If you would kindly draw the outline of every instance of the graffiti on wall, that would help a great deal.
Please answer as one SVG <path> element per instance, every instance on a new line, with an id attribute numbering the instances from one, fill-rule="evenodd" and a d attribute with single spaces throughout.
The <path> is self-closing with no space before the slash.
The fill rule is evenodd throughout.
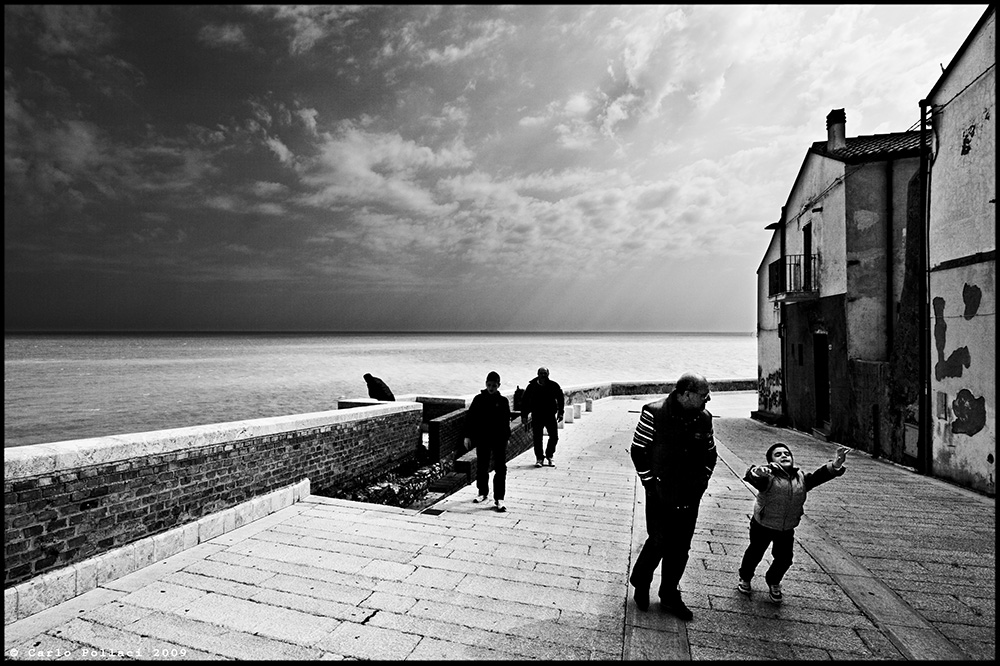
<path id="1" fill-rule="evenodd" d="M 970 368 L 972 359 L 968 347 L 964 346 L 956 349 L 945 360 L 945 349 L 947 341 L 947 325 L 944 315 L 945 299 L 936 296 L 932 301 L 935 315 L 934 336 L 938 359 L 935 365 L 935 377 L 939 381 L 946 377 L 955 378 L 962 376 L 963 367 Z M 977 397 L 967 388 L 961 388 L 952 404 L 952 409 L 955 419 L 952 425 L 952 433 L 973 436 L 985 428 L 986 418 L 985 397 Z M 976 315 L 982 300 L 982 290 L 977 286 L 966 283 L 963 288 L 964 311 L 962 316 L 966 320 L 972 320 Z"/>
<path id="2" fill-rule="evenodd" d="M 760 410 L 778 414 L 781 412 L 782 400 L 782 388 L 781 371 L 777 370 L 764 377 L 762 368 L 758 365 L 758 406 Z"/>

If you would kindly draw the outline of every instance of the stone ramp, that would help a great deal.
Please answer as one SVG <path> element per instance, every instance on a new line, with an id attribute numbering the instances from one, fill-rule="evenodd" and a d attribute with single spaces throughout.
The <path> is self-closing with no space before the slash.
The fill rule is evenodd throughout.
<path id="1" fill-rule="evenodd" d="M 636 610 L 626 576 L 644 535 L 642 494 L 627 453 L 643 399 L 599 399 L 590 412 L 561 429 L 555 468 L 535 468 L 531 450 L 509 462 L 505 514 L 471 502 L 477 490 L 469 485 L 421 512 L 311 496 L 284 509 L 50 609 L 5 626 L 5 655 L 17 658 L 286 659 L 472 660 L 772 659 L 793 660 L 939 658 L 960 646 L 968 659 L 993 659 L 993 501 L 861 455 L 849 457 L 849 474 L 816 490 L 807 503 L 808 529 L 801 529 L 782 607 L 772 605 L 759 592 L 749 600 L 735 592 L 735 572 L 745 544 L 753 494 L 740 480 L 745 462 L 756 459 L 774 438 L 790 442 L 799 462 L 816 465 L 831 456 L 837 445 L 742 418 L 757 406 L 755 393 L 715 394 L 711 403 L 722 457 L 705 498 L 682 591 L 696 618 L 686 624 L 658 611 L 655 597 L 648 613 Z M 866 605 L 852 585 L 866 577 L 877 583 Z M 862 569 L 843 569 L 845 553 Z M 917 514 L 923 515 L 920 530 L 911 528 Z M 891 519 L 900 511 L 906 527 Z"/>

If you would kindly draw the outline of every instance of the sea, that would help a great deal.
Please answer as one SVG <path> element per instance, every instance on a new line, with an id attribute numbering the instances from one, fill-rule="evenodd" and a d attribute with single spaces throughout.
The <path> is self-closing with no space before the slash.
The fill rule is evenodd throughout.
<path id="1" fill-rule="evenodd" d="M 382 378 L 396 395 L 471 396 L 483 388 L 487 372 L 498 371 L 504 393 L 526 385 L 543 365 L 549 368 L 551 378 L 564 386 L 615 381 L 673 381 L 685 371 L 696 371 L 710 379 L 752 379 L 757 376 L 756 339 L 753 334 L 642 333 L 333 333 L 311 334 L 5 334 L 4 447 L 9 447 L 321 411 L 336 409 L 338 399 L 367 398 L 365 372 Z"/>

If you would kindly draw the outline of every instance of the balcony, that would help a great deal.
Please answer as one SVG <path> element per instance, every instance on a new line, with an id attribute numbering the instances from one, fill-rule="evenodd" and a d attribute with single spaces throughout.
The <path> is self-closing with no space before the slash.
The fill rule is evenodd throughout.
<path id="1" fill-rule="evenodd" d="M 788 255 L 770 264 L 768 268 L 769 286 L 768 297 L 774 301 L 790 303 L 819 298 L 818 271 L 818 255 L 799 255 Z"/>

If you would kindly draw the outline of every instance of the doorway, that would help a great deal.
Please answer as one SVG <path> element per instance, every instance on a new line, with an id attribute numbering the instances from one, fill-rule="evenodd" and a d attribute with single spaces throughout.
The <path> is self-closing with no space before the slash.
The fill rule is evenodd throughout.
<path id="1" fill-rule="evenodd" d="M 828 335 L 824 333 L 814 333 L 813 338 L 814 371 L 816 404 L 816 427 L 829 430 L 830 425 L 830 399 L 829 346 Z"/>

